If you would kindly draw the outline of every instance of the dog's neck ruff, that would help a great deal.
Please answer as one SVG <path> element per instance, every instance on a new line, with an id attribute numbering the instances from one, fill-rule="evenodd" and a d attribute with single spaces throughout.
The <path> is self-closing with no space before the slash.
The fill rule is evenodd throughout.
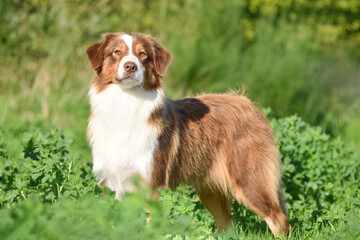
<path id="1" fill-rule="evenodd" d="M 100 182 L 106 182 L 107 186 L 116 192 L 116 198 L 120 199 L 122 194 L 132 190 L 132 177 L 139 174 L 144 181 L 149 182 L 151 177 L 153 158 L 154 152 L 158 144 L 159 130 L 153 125 L 149 124 L 149 119 L 154 111 L 164 105 L 165 100 L 165 96 L 162 89 L 155 89 L 148 91 L 140 87 L 129 89 L 123 89 L 118 85 L 112 84 L 101 92 L 97 92 L 95 88 L 91 87 L 89 94 L 92 115 L 89 121 L 88 130 L 90 143 L 92 147 L 93 161 L 93 171 Z"/>

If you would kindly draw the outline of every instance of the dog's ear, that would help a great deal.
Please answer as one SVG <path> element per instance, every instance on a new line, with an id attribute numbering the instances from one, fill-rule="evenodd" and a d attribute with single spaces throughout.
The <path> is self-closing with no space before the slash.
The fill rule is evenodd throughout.
<path id="1" fill-rule="evenodd" d="M 162 76 L 165 72 L 171 61 L 172 57 L 171 53 L 170 52 L 155 41 L 154 42 L 154 50 L 155 54 L 154 59 L 154 66 L 156 71 L 159 76 Z"/>
<path id="2" fill-rule="evenodd" d="M 86 51 L 90 62 L 94 70 L 99 74 L 101 73 L 101 71 L 104 59 L 105 48 L 110 39 L 114 37 L 116 35 L 114 34 L 109 33 L 103 35 L 103 40 L 94 44 L 89 47 L 88 47 Z"/>

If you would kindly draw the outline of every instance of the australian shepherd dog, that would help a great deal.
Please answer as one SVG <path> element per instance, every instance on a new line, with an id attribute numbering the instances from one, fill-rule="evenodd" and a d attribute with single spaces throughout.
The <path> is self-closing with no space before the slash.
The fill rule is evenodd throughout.
<path id="1" fill-rule="evenodd" d="M 116 198 L 120 200 L 124 193 L 134 190 L 132 179 L 137 174 L 154 192 L 159 188 L 170 188 L 174 190 L 181 184 L 189 184 L 193 186 L 201 201 L 214 217 L 219 230 L 226 230 L 232 219 L 230 212 L 230 202 L 233 198 L 242 203 L 264 218 L 274 235 L 280 235 L 288 233 L 288 223 L 281 190 L 281 163 L 273 132 L 266 118 L 260 110 L 255 107 L 247 97 L 237 93 L 217 94 L 207 94 L 179 100 L 170 100 L 165 96 L 162 86 L 162 77 L 172 59 L 171 53 L 148 35 L 119 33 L 109 33 L 104 35 L 102 40 L 94 44 L 87 49 L 88 58 L 96 74 L 92 81 L 89 93 L 91 112 L 88 127 L 88 138 L 92 149 L 93 165 L 93 172 L 101 184 L 116 192 Z"/>

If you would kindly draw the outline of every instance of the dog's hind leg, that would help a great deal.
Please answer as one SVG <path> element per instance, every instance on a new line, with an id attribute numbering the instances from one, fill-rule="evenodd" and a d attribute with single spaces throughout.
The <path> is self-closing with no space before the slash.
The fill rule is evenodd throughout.
<path id="1" fill-rule="evenodd" d="M 287 235 L 289 228 L 285 210 L 282 205 L 282 197 L 279 189 L 275 195 L 264 183 L 257 182 L 256 180 L 250 183 L 245 186 L 239 186 L 239 185 L 235 187 L 236 195 L 236 200 L 243 203 L 256 213 L 263 217 L 268 225 L 270 229 L 275 236 Z"/>
<path id="2" fill-rule="evenodd" d="M 221 193 L 215 193 L 205 190 L 197 190 L 197 193 L 200 198 L 200 199 L 204 205 L 214 217 L 219 231 L 226 231 L 230 223 L 233 219 L 230 212 L 231 204 L 230 200 L 223 194 Z"/>

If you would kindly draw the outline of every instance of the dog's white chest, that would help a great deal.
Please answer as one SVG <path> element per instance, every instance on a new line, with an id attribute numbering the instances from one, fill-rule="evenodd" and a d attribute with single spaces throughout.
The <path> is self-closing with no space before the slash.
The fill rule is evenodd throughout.
<path id="1" fill-rule="evenodd" d="M 96 93 L 95 89 L 91 88 L 89 94 L 92 112 L 92 116 L 89 122 L 88 131 L 92 148 L 93 160 L 93 171 L 101 183 L 105 181 L 110 189 L 116 191 L 117 198 L 120 198 L 122 193 L 130 191 L 132 187 L 131 183 L 133 175 L 139 175 L 146 181 L 150 181 L 153 158 L 153 154 L 157 146 L 159 133 L 157 128 L 149 124 L 149 118 L 152 112 L 164 102 L 164 95 L 162 91 L 157 90 L 147 91 L 142 88 L 137 88 L 128 90 L 124 90 L 117 85 L 111 85 L 100 93 Z"/>

